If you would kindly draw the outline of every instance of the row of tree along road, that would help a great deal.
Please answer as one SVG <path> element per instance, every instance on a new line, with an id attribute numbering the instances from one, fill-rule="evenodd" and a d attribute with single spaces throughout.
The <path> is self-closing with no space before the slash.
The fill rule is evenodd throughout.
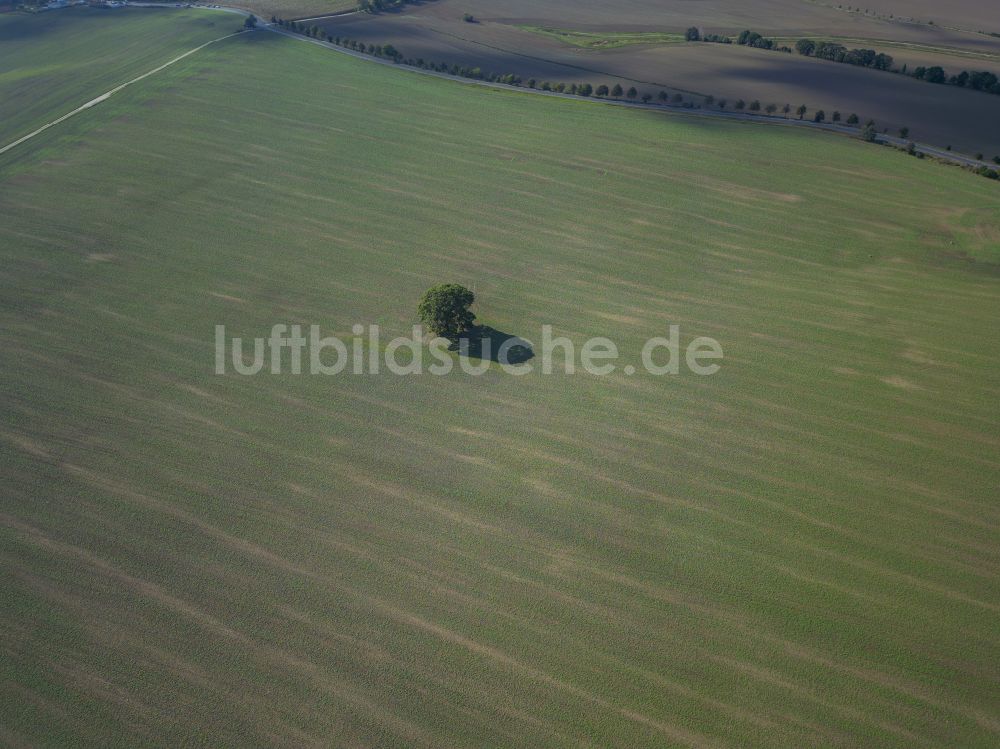
<path id="1" fill-rule="evenodd" d="M 758 100 L 748 102 L 742 99 L 733 101 L 708 95 L 687 98 L 681 93 L 639 91 L 634 85 L 626 89 L 619 83 L 610 84 L 571 83 L 540 81 L 532 78 L 525 80 L 518 74 L 485 71 L 480 68 L 407 57 L 392 44 L 379 45 L 328 34 L 318 26 L 298 21 L 288 21 L 272 16 L 271 23 L 275 26 L 359 53 L 388 60 L 395 63 L 443 74 L 491 83 L 521 87 L 572 96 L 600 98 L 647 104 L 655 104 L 692 109 L 714 108 L 743 114 L 776 117 L 779 113 L 786 119 L 793 111 L 799 121 L 807 120 L 818 125 L 830 124 L 858 128 L 858 134 L 863 140 L 875 143 L 888 137 L 888 129 L 878 130 L 874 121 L 869 119 L 863 126 L 856 112 L 845 116 L 839 111 L 828 113 L 822 109 L 812 111 L 804 104 L 794 108 L 788 103 L 781 106 L 775 103 L 763 104 Z M 768 49 L 776 49 L 772 41 L 752 32 L 743 32 L 734 43 Z M 913 142 L 906 142 L 910 134 L 909 128 L 902 127 L 898 137 L 905 142 L 904 150 L 920 158 L 924 155 Z M 872 52 L 874 56 L 857 54 L 856 59 L 870 60 L 874 65 L 892 64 L 870 50 L 853 50 L 858 53 Z M 804 45 L 799 54 L 832 54 L 829 47 Z M 991 179 L 1000 178 L 996 171 L 984 166 L 972 167 L 978 173 Z M 691 27 L 686 36 L 693 41 L 705 41 L 698 29 Z M 732 39 L 718 43 L 733 43 Z M 983 157 L 980 153 L 977 158 L 980 162 Z M 994 160 L 1000 164 L 1000 155 Z"/>

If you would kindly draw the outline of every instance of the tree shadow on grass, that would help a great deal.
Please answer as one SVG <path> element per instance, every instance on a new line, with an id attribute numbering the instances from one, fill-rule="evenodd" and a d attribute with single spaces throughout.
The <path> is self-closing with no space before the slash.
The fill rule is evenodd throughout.
<path id="1" fill-rule="evenodd" d="M 465 356 L 471 359 L 487 360 L 510 365 L 518 365 L 533 359 L 535 355 L 530 342 L 517 336 L 499 331 L 489 326 L 476 326 L 450 345 L 451 350 L 458 352 L 460 356 Z"/>

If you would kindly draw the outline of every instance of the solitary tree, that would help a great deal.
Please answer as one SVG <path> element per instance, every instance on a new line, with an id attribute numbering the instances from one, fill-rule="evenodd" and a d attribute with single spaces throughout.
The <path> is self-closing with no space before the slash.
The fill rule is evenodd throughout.
<path id="1" fill-rule="evenodd" d="M 876 142 L 877 138 L 877 130 L 873 124 L 868 124 L 862 129 L 861 136 L 862 140 L 869 142 Z"/>
<path id="2" fill-rule="evenodd" d="M 852 125 L 857 125 L 859 122 L 859 118 L 857 114 L 852 113 L 847 120 L 847 124 Z"/>
<path id="3" fill-rule="evenodd" d="M 633 86 L 628 89 L 626 96 L 630 99 L 635 99 L 638 95 L 637 89 Z"/>
<path id="4" fill-rule="evenodd" d="M 776 112 L 777 108 L 777 104 L 769 103 L 765 108 L 765 110 L 768 115 L 772 115 Z"/>
<path id="5" fill-rule="evenodd" d="M 799 120 L 803 119 L 807 111 L 808 111 L 806 105 L 800 105 L 797 110 Z"/>
<path id="6" fill-rule="evenodd" d="M 623 94 L 623 89 L 621 85 L 616 83 L 612 90 L 611 95 L 616 98 L 620 98 Z"/>
<path id="7" fill-rule="evenodd" d="M 244 22 L 244 28 L 248 30 L 256 29 L 258 19 L 252 14 L 246 18 Z"/>
<path id="8" fill-rule="evenodd" d="M 900 138 L 907 139 L 910 131 L 908 127 L 902 127 L 899 132 L 899 134 Z"/>
<path id="9" fill-rule="evenodd" d="M 469 308 L 475 300 L 473 292 L 458 284 L 441 284 L 431 288 L 425 293 L 418 306 L 418 313 L 421 321 L 436 335 L 454 340 L 470 329 L 475 319 L 475 315 Z"/>
<path id="10" fill-rule="evenodd" d="M 597 97 L 605 97 L 609 95 L 609 88 L 606 84 L 602 84 L 597 87 L 596 92 Z"/>
<path id="11" fill-rule="evenodd" d="M 841 120 L 841 113 L 838 111 L 834 111 L 832 115 L 832 121 L 835 122 L 840 122 Z"/>
<path id="12" fill-rule="evenodd" d="M 824 110 L 818 110 L 815 114 L 814 118 L 814 122 L 819 123 L 824 123 L 826 116 Z"/>
<path id="13" fill-rule="evenodd" d="M 791 105 L 786 103 L 782 108 L 782 111 L 785 117 L 790 113 L 791 109 Z"/>
<path id="14" fill-rule="evenodd" d="M 691 27 L 686 30 L 685 36 L 686 41 L 701 41 L 701 35 L 700 30 L 696 27 Z"/>

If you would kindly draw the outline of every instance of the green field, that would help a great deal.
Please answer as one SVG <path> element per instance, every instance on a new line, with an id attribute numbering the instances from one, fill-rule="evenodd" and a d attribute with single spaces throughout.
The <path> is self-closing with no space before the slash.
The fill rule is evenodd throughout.
<path id="1" fill-rule="evenodd" d="M 467 86 L 379 66 L 261 30 L 213 45 L 0 157 L 0 552 L 2 559 L 0 742 L 13 745 L 762 746 L 994 747 L 1000 737 L 1000 430 L 1000 195 L 996 184 L 961 171 L 839 137 L 778 127 L 712 121 Z M 704 334 L 720 340 L 726 356 L 718 375 L 507 375 L 495 367 L 484 376 L 214 376 L 213 326 L 243 337 L 266 336 L 274 323 L 321 324 L 325 335 L 349 335 L 352 323 L 380 323 L 384 338 L 409 331 L 421 292 L 441 280 L 475 285 L 481 321 L 536 341 L 543 323 L 576 342 L 607 335 L 633 363 L 644 340 L 680 323 L 685 341 Z M 55 57 L 73 29 L 61 26 L 36 43 Z"/>
<path id="2" fill-rule="evenodd" d="M 638 44 L 664 44 L 681 43 L 685 41 L 684 35 L 677 33 L 655 32 L 586 32 L 528 25 L 523 25 L 519 28 L 557 40 L 573 46 L 589 49 L 609 49 Z"/>
<path id="3" fill-rule="evenodd" d="M 122 83 L 164 63 L 181 53 L 236 30 L 241 24 L 241 17 L 229 13 L 188 10 L 146 9 L 120 9 L 99 12 L 73 8 L 39 15 L 15 14 L 0 16 L 0 147 L 24 134 Z"/>

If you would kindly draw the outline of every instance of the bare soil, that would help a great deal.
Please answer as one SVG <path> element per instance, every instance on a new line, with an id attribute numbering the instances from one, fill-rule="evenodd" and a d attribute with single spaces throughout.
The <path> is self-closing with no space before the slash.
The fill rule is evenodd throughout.
<path id="1" fill-rule="evenodd" d="M 893 132 L 906 125 L 915 139 L 972 153 L 1000 154 L 1000 97 L 946 86 L 937 86 L 897 75 L 776 52 L 704 43 L 639 44 L 609 49 L 584 49 L 525 29 L 526 25 L 586 31 L 678 31 L 695 24 L 709 33 L 733 33 L 747 27 L 772 36 L 852 39 L 846 46 L 867 46 L 891 53 L 901 66 L 940 65 L 951 73 L 966 69 L 1000 71 L 1000 38 L 963 32 L 940 24 L 897 22 L 792 0 L 755 0 L 751 4 L 725 0 L 701 0 L 691 3 L 643 2 L 556 2 L 540 4 L 526 0 L 439 0 L 414 6 L 402 12 L 373 16 L 360 14 L 317 22 L 330 34 L 375 44 L 393 43 L 406 57 L 479 68 L 489 72 L 518 74 L 526 80 L 620 84 L 656 95 L 661 89 L 699 99 L 706 95 L 796 107 L 803 103 L 811 110 L 853 112 Z M 474 14 L 477 24 L 462 21 L 465 12 Z"/>

